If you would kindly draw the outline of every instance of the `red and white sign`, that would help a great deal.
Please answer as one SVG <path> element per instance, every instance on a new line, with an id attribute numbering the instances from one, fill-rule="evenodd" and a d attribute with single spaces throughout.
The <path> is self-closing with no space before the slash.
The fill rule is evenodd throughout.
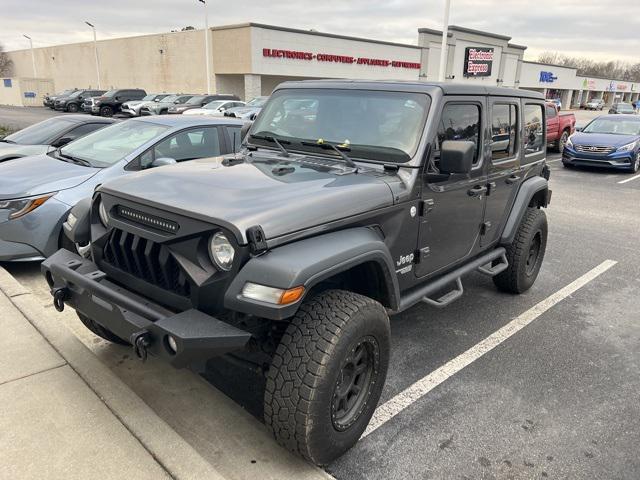
<path id="1" fill-rule="evenodd" d="M 420 69 L 420 63 L 396 60 L 349 56 L 324 53 L 318 53 L 277 49 L 263 48 L 263 56 L 271 58 L 286 59 L 334 63 L 364 65 L 382 67 L 387 68 Z"/>

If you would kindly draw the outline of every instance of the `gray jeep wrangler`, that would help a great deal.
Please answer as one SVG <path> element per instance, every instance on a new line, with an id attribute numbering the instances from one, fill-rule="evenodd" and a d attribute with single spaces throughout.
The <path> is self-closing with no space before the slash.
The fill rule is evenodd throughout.
<path id="1" fill-rule="evenodd" d="M 545 208 L 550 202 L 546 156 L 544 97 L 524 90 L 448 84 L 356 81 L 307 81 L 280 84 L 246 135 L 241 153 L 154 169 L 114 180 L 97 188 L 85 215 L 73 212 L 65 226 L 72 241 L 91 244 L 90 259 L 62 249 L 41 264 L 58 310 L 70 305 L 90 331 L 111 342 L 131 345 L 138 356 L 155 355 L 178 367 L 200 368 L 211 358 L 226 354 L 259 367 L 266 377 L 263 418 L 279 443 L 318 465 L 328 464 L 356 443 L 373 415 L 385 382 L 390 352 L 389 317 L 420 303 L 442 308 L 463 295 L 462 277 L 476 271 L 492 277 L 498 289 L 518 295 L 533 286 L 543 260 L 547 238 Z"/>

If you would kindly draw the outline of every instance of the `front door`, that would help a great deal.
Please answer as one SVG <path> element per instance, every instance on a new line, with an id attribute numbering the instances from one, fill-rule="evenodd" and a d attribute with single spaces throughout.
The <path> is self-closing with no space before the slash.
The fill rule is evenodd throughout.
<path id="1" fill-rule="evenodd" d="M 488 170 L 488 186 L 489 190 L 486 202 L 486 207 L 481 239 L 481 245 L 486 246 L 497 240 L 507 216 L 523 174 L 520 168 L 519 146 L 520 142 L 520 104 L 517 99 L 489 98 L 488 102 L 489 112 L 489 126 L 491 130 L 490 148 L 487 154 Z"/>
<path id="2" fill-rule="evenodd" d="M 431 156 L 428 160 L 423 178 L 423 204 L 418 244 L 419 256 L 415 271 L 419 277 L 435 273 L 463 260 L 473 254 L 478 246 L 486 196 L 486 175 L 484 162 L 486 103 L 482 101 L 474 101 L 461 97 L 446 97 L 439 119 L 439 124 Z M 477 145 L 472 170 L 467 174 L 453 174 L 446 178 L 437 178 L 439 159 L 439 146 L 446 140 L 463 140 L 472 141 Z"/>

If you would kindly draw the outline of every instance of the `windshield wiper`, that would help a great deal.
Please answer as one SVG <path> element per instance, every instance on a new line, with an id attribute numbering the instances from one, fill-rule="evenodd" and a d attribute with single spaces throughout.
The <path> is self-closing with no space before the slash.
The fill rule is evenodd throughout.
<path id="1" fill-rule="evenodd" d="M 254 134 L 250 134 L 250 138 L 267 141 L 276 144 L 282 153 L 283 157 L 290 157 L 290 154 L 282 144 L 290 144 L 291 142 L 284 140 L 279 140 L 273 136 Z"/>
<path id="2" fill-rule="evenodd" d="M 319 140 L 315 142 L 310 142 L 302 141 L 300 145 L 307 146 L 312 146 L 321 148 L 327 150 L 333 150 L 338 153 L 347 165 L 357 170 L 358 168 L 357 164 L 343 151 L 346 150 L 350 151 L 350 148 L 345 146 L 338 146 L 327 142 Z"/>
<path id="3" fill-rule="evenodd" d="M 92 167 L 92 164 L 86 160 L 68 155 L 65 154 L 58 150 L 58 155 L 66 161 L 68 160 L 74 163 L 85 166 L 90 167 Z"/>

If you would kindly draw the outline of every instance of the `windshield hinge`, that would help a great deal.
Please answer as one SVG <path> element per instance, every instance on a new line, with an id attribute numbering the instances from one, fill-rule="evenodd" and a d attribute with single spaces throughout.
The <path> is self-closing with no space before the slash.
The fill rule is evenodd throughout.
<path id="1" fill-rule="evenodd" d="M 247 238 L 249 243 L 250 251 L 252 255 L 259 255 L 267 251 L 268 247 L 265 234 L 260 224 L 255 226 L 249 227 L 246 231 Z"/>

